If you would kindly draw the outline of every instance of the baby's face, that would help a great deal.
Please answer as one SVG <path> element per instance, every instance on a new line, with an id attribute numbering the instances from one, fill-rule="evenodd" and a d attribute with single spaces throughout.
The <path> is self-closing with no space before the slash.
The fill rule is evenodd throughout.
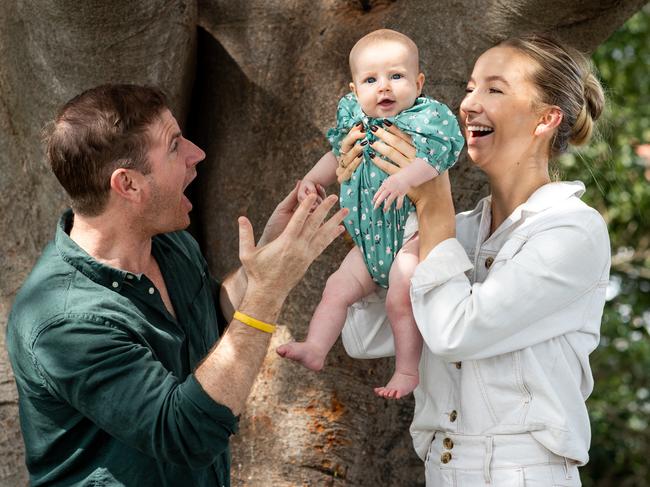
<path id="1" fill-rule="evenodd" d="M 424 75 L 418 72 L 417 60 L 411 51 L 404 45 L 398 42 L 390 41 L 378 41 L 365 46 L 352 60 L 352 75 L 353 81 L 350 85 L 351 90 L 355 93 L 362 109 L 369 117 L 380 118 L 391 117 L 412 106 L 421 92 L 424 81 Z"/>

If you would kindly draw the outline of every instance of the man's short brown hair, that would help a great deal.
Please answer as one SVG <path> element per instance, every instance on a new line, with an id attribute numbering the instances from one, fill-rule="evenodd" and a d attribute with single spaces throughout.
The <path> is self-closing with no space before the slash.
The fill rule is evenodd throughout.
<path id="1" fill-rule="evenodd" d="M 96 216 L 102 213 L 108 200 L 111 174 L 120 167 L 135 169 L 147 175 L 150 171 L 147 155 L 150 142 L 147 133 L 148 126 L 168 107 L 166 96 L 158 88 L 124 84 L 107 84 L 88 90 L 73 98 L 60 109 L 55 119 L 48 128 L 45 136 L 47 160 L 60 183 L 69 195 L 74 211 L 84 216 Z"/>

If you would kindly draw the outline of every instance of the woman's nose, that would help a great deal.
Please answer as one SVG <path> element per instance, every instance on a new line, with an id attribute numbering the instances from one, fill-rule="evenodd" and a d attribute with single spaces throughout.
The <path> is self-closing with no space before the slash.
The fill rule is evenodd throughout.
<path id="1" fill-rule="evenodd" d="M 471 112 L 479 112 L 481 109 L 480 101 L 477 95 L 474 90 L 474 92 L 470 92 L 466 94 L 462 101 L 460 105 L 460 111 L 468 113 Z"/>

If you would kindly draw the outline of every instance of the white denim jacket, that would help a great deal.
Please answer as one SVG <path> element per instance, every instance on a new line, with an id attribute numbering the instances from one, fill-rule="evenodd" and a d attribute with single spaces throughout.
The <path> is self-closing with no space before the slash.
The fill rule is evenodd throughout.
<path id="1" fill-rule="evenodd" d="M 594 387 L 588 356 L 597 346 L 610 265 L 610 247 L 606 224 L 599 214 L 580 200 L 585 188 L 581 182 L 557 182 L 541 187 L 488 237 L 491 220 L 490 197 L 484 198 L 474 210 L 456 215 L 456 237 L 439 243 L 417 267 L 411 281 L 411 296 L 415 318 L 425 343 L 420 363 L 420 385 L 415 391 L 415 411 L 411 429 L 415 450 L 423 460 L 436 430 L 471 435 L 492 435 L 530 432 L 539 442 L 556 454 L 583 464 L 589 460 L 590 428 L 585 402 Z M 374 295 L 350 308 L 342 336 L 345 349 L 351 357 L 368 358 L 394 355 L 394 345 L 381 296 Z"/>

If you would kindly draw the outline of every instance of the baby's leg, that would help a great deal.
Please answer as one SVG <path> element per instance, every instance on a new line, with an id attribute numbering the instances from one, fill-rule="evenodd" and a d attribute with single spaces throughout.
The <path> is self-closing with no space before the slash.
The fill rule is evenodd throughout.
<path id="1" fill-rule="evenodd" d="M 412 392 L 419 383 L 418 367 L 421 354 L 423 341 L 418 329 L 413 315 L 409 292 L 410 288 L 410 279 L 419 261 L 418 253 L 419 249 L 418 237 L 416 236 L 407 242 L 398 253 L 391 267 L 389 278 L 389 287 L 386 299 L 386 311 L 390 321 L 395 343 L 396 363 L 395 371 L 387 386 L 374 389 L 377 395 L 385 398 L 398 399 Z"/>
<path id="2" fill-rule="evenodd" d="M 328 278 L 321 300 L 310 322 L 308 334 L 305 342 L 291 342 L 278 347 L 276 351 L 280 356 L 294 360 L 308 368 L 316 371 L 322 369 L 327 354 L 334 344 L 340 334 L 346 319 L 348 307 L 375 290 L 376 286 L 371 277 L 364 262 L 360 249 L 355 246 L 347 255 L 338 270 Z"/>

